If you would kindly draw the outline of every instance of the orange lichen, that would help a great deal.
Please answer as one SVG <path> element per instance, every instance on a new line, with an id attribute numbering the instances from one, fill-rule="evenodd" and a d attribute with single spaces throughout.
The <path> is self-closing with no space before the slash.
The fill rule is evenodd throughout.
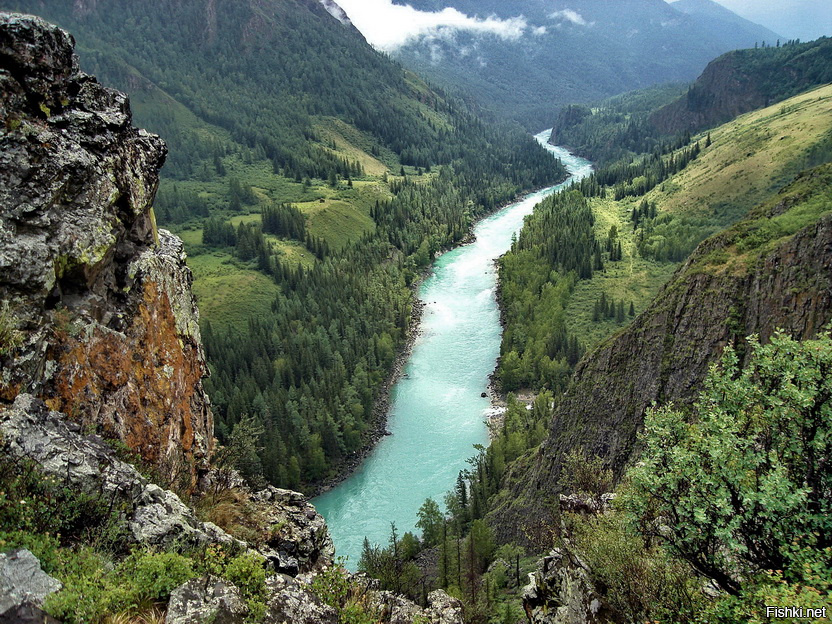
<path id="1" fill-rule="evenodd" d="M 189 338 L 177 333 L 174 315 L 167 294 L 150 281 L 143 283 L 142 298 L 128 330 L 121 334 L 99 326 L 75 336 L 62 334 L 49 354 L 58 364 L 52 381 L 43 391 L 42 397 L 52 409 L 62 411 L 84 423 L 100 427 L 109 435 L 117 436 L 145 460 L 157 465 L 189 465 L 193 477 L 197 465 L 205 461 L 212 441 L 211 418 L 207 401 L 202 391 L 201 380 L 206 371 L 196 344 Z"/>

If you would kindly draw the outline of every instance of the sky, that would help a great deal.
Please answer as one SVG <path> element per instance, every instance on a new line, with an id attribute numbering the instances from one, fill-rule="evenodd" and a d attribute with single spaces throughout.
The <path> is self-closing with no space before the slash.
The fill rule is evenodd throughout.
<path id="1" fill-rule="evenodd" d="M 832 1 L 828 0 L 718 0 L 719 3 L 745 18 L 758 23 L 788 38 L 799 38 L 806 41 L 823 36 L 832 36 Z"/>
<path id="2" fill-rule="evenodd" d="M 344 9 L 354 24 L 364 35 L 369 42 L 378 48 L 389 52 L 394 50 L 411 38 L 420 36 L 437 37 L 448 37 L 461 30 L 494 34 L 507 39 L 517 39 L 528 33 L 541 35 L 546 29 L 529 25 L 522 16 L 504 20 L 493 17 L 485 19 L 475 19 L 451 8 L 447 8 L 440 12 L 428 12 L 418 11 L 408 6 L 393 5 L 392 0 L 337 0 L 338 4 Z M 788 39 L 797 38 L 808 40 L 824 35 L 832 36 L 832 0 L 717 0 L 722 4 L 742 16 L 767 27 Z M 560 17 L 570 19 L 565 10 Z"/>

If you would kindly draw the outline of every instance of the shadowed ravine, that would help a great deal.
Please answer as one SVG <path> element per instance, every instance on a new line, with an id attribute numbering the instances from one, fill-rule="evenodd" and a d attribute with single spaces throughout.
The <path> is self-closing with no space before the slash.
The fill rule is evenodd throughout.
<path id="1" fill-rule="evenodd" d="M 451 489 L 459 471 L 467 467 L 466 459 L 475 454 L 474 444 L 487 444 L 486 420 L 491 400 L 482 397 L 499 353 L 501 330 L 495 293 L 496 275 L 495 260 L 509 249 L 513 235 L 520 230 L 523 220 L 544 197 L 591 172 L 591 163 L 547 143 L 549 130 L 536 135 L 539 142 L 561 160 L 573 176 L 563 184 L 534 192 L 485 219 L 475 227 L 476 242 L 443 254 L 434 264 L 432 273 L 421 285 L 420 298 L 425 304 L 419 333 L 401 377 L 392 389 L 387 436 L 351 477 L 313 501 L 319 512 L 326 518 L 339 556 L 347 557 L 347 568 L 356 569 L 365 535 L 372 543 L 387 544 L 392 521 L 400 534 L 415 530 L 418 509 L 428 496 L 442 504 L 445 493 Z"/>

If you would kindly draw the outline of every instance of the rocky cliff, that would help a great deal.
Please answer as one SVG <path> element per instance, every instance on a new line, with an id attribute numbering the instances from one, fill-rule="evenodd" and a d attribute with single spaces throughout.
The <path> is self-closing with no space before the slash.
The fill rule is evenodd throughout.
<path id="1" fill-rule="evenodd" d="M 741 50 L 727 53 L 711 62 L 684 96 L 651 114 L 650 121 L 660 132 L 670 135 L 714 127 L 747 112 L 778 102 L 815 86 L 828 83 L 832 78 L 832 39 L 824 39 L 810 43 L 759 50 Z"/>
<path id="2" fill-rule="evenodd" d="M 653 403 L 688 402 L 696 396 L 709 367 L 731 343 L 743 354 L 747 335 L 758 334 L 764 342 L 778 327 L 799 340 L 813 336 L 832 318 L 832 165 L 824 165 L 805 174 L 734 227 L 702 243 L 653 302 L 629 327 L 606 341 L 580 361 L 570 386 L 557 405 L 548 435 L 535 458 L 513 469 L 513 505 L 509 502 L 495 512 L 497 526 L 527 526 L 535 511 L 545 510 L 557 494 L 562 459 L 571 449 L 581 449 L 592 455 L 600 455 L 619 476 L 638 447 L 637 435 L 642 426 L 645 412 Z"/>
<path id="3" fill-rule="evenodd" d="M 205 463 L 213 445 L 213 421 L 201 381 L 207 372 L 198 329 L 198 313 L 190 291 L 191 277 L 180 240 L 156 226 L 151 208 L 166 150 L 160 138 L 133 127 L 126 95 L 105 87 L 80 71 L 71 35 L 36 18 L 4 13 L 0 17 L 0 243 L 0 294 L 5 342 L 0 348 L 0 401 L 11 402 L 23 391 L 34 395 L 81 424 L 117 438 L 171 475 L 195 478 Z"/>

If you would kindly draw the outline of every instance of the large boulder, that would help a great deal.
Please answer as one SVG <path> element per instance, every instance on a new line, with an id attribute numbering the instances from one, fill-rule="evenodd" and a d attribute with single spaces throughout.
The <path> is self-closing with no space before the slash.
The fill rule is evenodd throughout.
<path id="1" fill-rule="evenodd" d="M 252 494 L 251 500 L 262 516 L 266 526 L 278 527 L 277 531 L 269 532 L 260 551 L 272 560 L 276 569 L 287 574 L 294 575 L 333 564 L 335 551 L 325 520 L 308 501 L 304 494 L 271 486 Z"/>
<path id="2" fill-rule="evenodd" d="M 264 621 L 268 624 L 281 624 L 285 623 L 300 624 L 338 624 L 338 614 L 334 608 L 325 604 L 315 595 L 311 592 L 307 584 L 301 582 L 289 576 L 280 574 L 270 577 L 267 581 L 267 589 L 269 594 L 267 614 Z"/>
<path id="3" fill-rule="evenodd" d="M 169 600 L 165 624 L 202 624 L 208 622 L 214 624 L 244 624 L 249 611 L 241 596 L 237 587 L 217 577 L 209 576 L 188 581 L 173 591 Z"/>
<path id="4" fill-rule="evenodd" d="M 25 605 L 42 605 L 47 596 L 61 589 L 62 585 L 58 580 L 48 575 L 42 569 L 39 561 L 28 549 L 19 549 L 4 553 L 0 553 L 0 614 L 5 614 L 10 611 L 17 610 Z"/>

